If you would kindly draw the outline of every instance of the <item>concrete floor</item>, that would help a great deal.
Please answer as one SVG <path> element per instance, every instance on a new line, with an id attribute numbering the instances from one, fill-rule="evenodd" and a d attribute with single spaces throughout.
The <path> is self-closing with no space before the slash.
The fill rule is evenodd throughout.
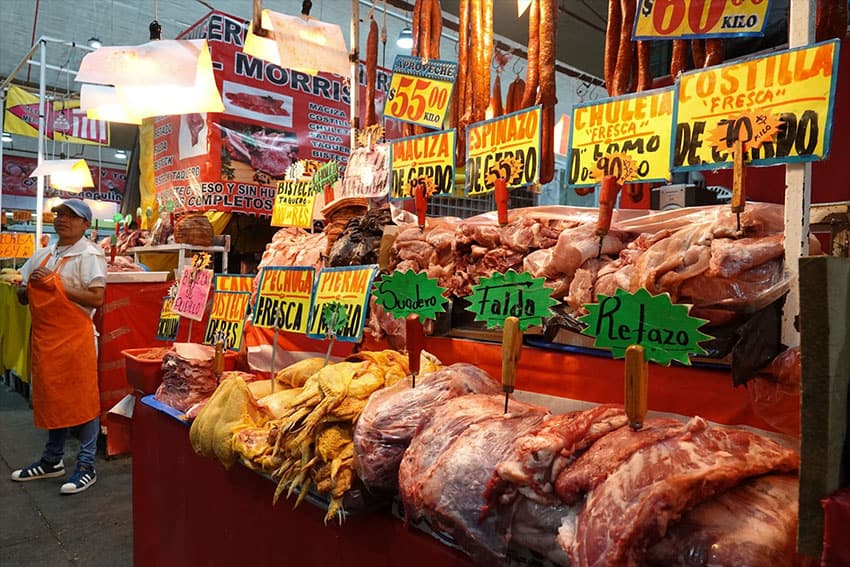
<path id="1" fill-rule="evenodd" d="M 0 382 L 0 563 L 3 567 L 56 566 L 72 565 L 86 567 L 120 567 L 132 565 L 132 523 L 131 460 L 129 456 L 106 459 L 103 450 L 99 449 L 96 463 L 97 483 L 84 492 L 73 495 L 60 495 L 59 488 L 73 472 L 78 445 L 73 437 L 66 446 L 65 460 L 66 476 L 22 483 L 10 481 L 11 472 L 39 459 L 47 433 L 34 427 L 28 402 L 23 396 Z"/>

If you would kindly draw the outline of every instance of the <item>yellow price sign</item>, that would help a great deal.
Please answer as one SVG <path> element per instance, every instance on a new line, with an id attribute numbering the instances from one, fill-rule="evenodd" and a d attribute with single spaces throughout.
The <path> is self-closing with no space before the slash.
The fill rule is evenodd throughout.
<path id="1" fill-rule="evenodd" d="M 276 196 L 273 205 L 273 210 L 271 222 L 271 226 L 288 226 L 306 228 L 312 227 L 313 215 L 316 194 L 313 190 L 309 181 L 302 181 L 289 180 L 279 182 Z"/>
<path id="2" fill-rule="evenodd" d="M 391 142 L 392 184 L 390 199 L 405 199 L 413 197 L 409 193 L 410 181 L 422 177 L 433 180 L 435 192 L 433 196 L 450 196 L 454 190 L 456 131 L 453 129 L 395 140 Z"/>
<path id="3" fill-rule="evenodd" d="M 251 292 L 215 292 L 213 296 L 213 302 L 202 344 L 214 346 L 220 337 L 224 337 L 228 349 L 238 351 L 241 346 L 246 312 L 251 296 Z"/>
<path id="4" fill-rule="evenodd" d="M 521 165 L 520 172 L 511 171 L 509 175 L 500 175 L 509 180 L 508 189 L 531 185 L 539 181 L 540 173 L 539 167 L 540 159 L 541 123 L 542 107 L 537 106 L 471 125 L 467 130 L 466 195 L 478 195 L 496 190 L 494 169 L 508 162 Z"/>
<path id="5" fill-rule="evenodd" d="M 358 342 L 362 337 L 368 303 L 374 277 L 378 269 L 377 265 L 367 265 L 365 266 L 351 266 L 322 269 L 319 273 L 316 285 L 313 292 L 308 323 L 307 337 L 324 340 L 329 334 L 333 334 L 338 341 Z M 333 320 L 339 321 L 338 328 L 332 329 L 328 323 Z"/>
<path id="6" fill-rule="evenodd" d="M 397 56 L 393 66 L 393 71 L 387 96 L 387 101 L 384 107 L 384 117 L 392 118 L 440 130 L 450 106 L 451 96 L 457 71 L 457 62 L 434 60 L 426 62 L 417 57 Z"/>
<path id="7" fill-rule="evenodd" d="M 674 87 L 612 98 L 574 106 L 571 120 L 569 163 L 569 185 L 576 187 L 589 187 L 595 185 L 606 175 L 616 175 L 620 182 L 663 182 L 670 177 L 669 168 L 675 93 Z"/>
<path id="8" fill-rule="evenodd" d="M 174 302 L 174 298 L 166 295 L 163 299 L 160 316 L 157 326 L 155 339 L 165 341 L 172 341 L 176 340 L 178 336 L 180 315 L 173 311 Z"/>
<path id="9" fill-rule="evenodd" d="M 633 39 L 650 40 L 659 39 L 740 37 L 764 35 L 770 1 L 766 0 L 640 0 L 638 4 L 633 35 Z"/>
<path id="10" fill-rule="evenodd" d="M 259 328 L 277 328 L 286 331 L 304 334 L 307 328 L 315 271 L 314 267 L 290 267 L 268 266 L 263 268 L 257 290 L 257 299 L 254 306 L 252 325 Z"/>
<path id="11" fill-rule="evenodd" d="M 0 234 L 0 258 L 28 258 L 33 255 L 35 246 L 35 238 L 33 233 L 22 233 L 4 232 Z"/>
<path id="12" fill-rule="evenodd" d="M 820 160 L 828 156 L 832 132 L 832 121 L 838 66 L 838 39 L 682 74 L 677 82 L 675 126 L 675 137 L 672 153 L 672 171 L 683 171 L 732 167 L 731 146 L 739 138 L 746 144 L 750 165 L 767 165 Z"/>

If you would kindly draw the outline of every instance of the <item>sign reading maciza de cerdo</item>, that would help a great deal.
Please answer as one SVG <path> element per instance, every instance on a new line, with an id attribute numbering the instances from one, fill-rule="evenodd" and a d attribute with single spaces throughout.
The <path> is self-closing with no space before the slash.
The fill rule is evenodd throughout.
<path id="1" fill-rule="evenodd" d="M 390 198 L 395 200 L 411 198 L 410 190 L 411 182 L 423 177 L 430 179 L 434 182 L 435 192 L 431 196 L 451 196 L 454 188 L 455 174 L 455 162 L 456 130 L 453 129 L 398 139 L 391 143 L 392 178 Z"/>
<path id="2" fill-rule="evenodd" d="M 677 81 L 677 102 L 674 120 L 675 130 L 672 152 L 672 171 L 683 171 L 732 167 L 732 154 L 730 150 L 735 140 L 740 139 L 747 149 L 745 158 L 750 165 L 769 165 L 820 160 L 828 156 L 832 131 L 832 118 L 838 66 L 838 39 L 682 74 Z M 780 122 L 774 139 L 757 144 L 749 143 L 773 127 L 776 122 Z"/>

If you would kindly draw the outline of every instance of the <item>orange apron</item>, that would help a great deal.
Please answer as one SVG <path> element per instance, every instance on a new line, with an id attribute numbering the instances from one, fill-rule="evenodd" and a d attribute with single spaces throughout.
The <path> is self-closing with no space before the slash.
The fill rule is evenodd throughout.
<path id="1" fill-rule="evenodd" d="M 93 419 L 100 414 L 100 399 L 98 387 L 97 358 L 92 320 L 77 305 L 67 298 L 59 273 L 67 258 L 64 258 L 50 275 L 38 281 L 29 282 L 27 289 L 32 321 L 31 349 L 33 378 L 31 388 L 34 422 L 38 428 L 55 429 L 80 425 Z M 50 258 L 49 254 L 40 266 L 44 267 Z"/>

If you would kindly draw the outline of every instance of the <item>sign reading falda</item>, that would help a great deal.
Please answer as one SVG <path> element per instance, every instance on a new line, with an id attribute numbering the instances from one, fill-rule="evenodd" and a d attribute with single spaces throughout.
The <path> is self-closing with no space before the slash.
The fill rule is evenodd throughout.
<path id="1" fill-rule="evenodd" d="M 283 68 L 242 52 L 247 23 L 242 19 L 214 10 L 185 32 L 180 39 L 206 39 L 210 47 L 217 85 L 221 92 L 226 111 L 221 114 L 195 114 L 157 118 L 155 123 L 153 167 L 158 202 L 167 207 L 170 202 L 175 210 L 215 210 L 266 216 L 271 215 L 278 182 L 284 179 L 287 168 L 296 160 L 337 161 L 344 165 L 348 161 L 350 143 L 349 92 L 345 77 L 323 73 L 314 76 Z M 377 112 L 381 113 L 390 74 L 379 68 L 376 93 Z M 389 123 L 388 137 L 400 137 L 400 123 Z M 359 81 L 361 92 L 365 91 L 365 67 L 361 65 Z"/>
<path id="2" fill-rule="evenodd" d="M 95 186 L 76 193 L 60 191 L 45 186 L 45 197 L 75 198 L 97 200 L 118 203 L 122 201 L 126 183 L 126 172 L 115 168 L 98 167 L 90 165 L 90 169 Z M 3 162 L 2 191 L 3 195 L 12 195 L 30 197 L 36 197 L 37 191 L 37 179 L 29 176 L 37 166 L 37 159 L 27 157 L 3 155 Z"/>

